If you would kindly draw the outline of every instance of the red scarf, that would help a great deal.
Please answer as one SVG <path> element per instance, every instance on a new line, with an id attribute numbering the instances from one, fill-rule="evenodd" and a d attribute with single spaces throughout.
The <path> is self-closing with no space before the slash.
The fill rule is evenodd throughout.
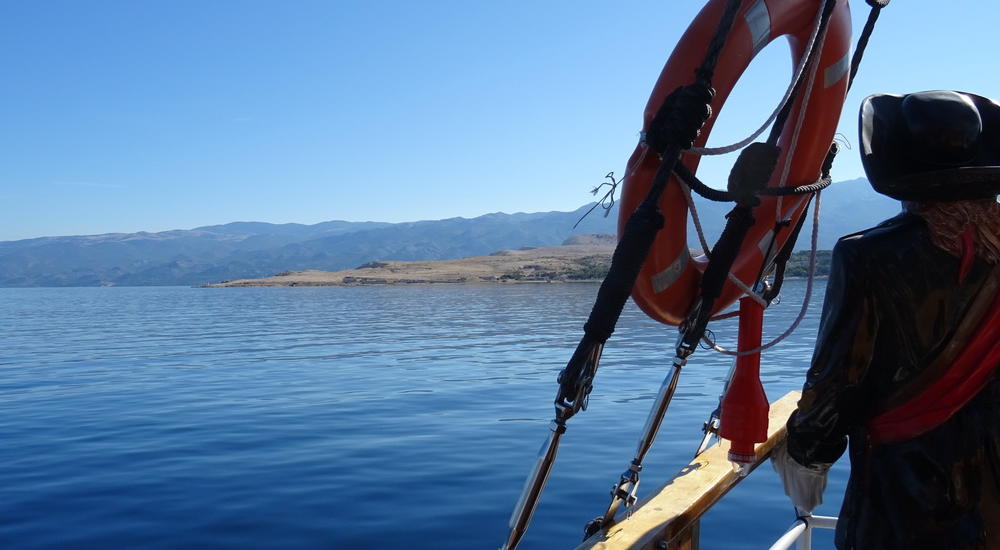
<path id="1" fill-rule="evenodd" d="M 943 376 L 912 398 L 898 406 L 871 419 L 867 424 L 871 444 L 897 443 L 909 440 L 940 426 L 977 395 L 1000 365 L 1000 294 L 999 292 L 991 308 L 984 318 L 972 339 Z"/>

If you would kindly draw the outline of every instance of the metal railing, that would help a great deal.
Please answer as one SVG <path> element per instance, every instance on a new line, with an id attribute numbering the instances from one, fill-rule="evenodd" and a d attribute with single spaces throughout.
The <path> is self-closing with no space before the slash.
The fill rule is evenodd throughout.
<path id="1" fill-rule="evenodd" d="M 795 521 L 786 533 L 779 538 L 770 548 L 770 550 L 789 550 L 794 543 L 796 550 L 811 550 L 812 546 L 812 533 L 813 529 L 835 529 L 838 519 L 838 517 L 805 515 L 800 517 Z"/>

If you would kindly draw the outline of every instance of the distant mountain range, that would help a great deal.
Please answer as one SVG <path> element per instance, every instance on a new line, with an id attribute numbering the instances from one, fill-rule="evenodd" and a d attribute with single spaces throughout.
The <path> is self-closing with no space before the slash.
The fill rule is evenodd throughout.
<path id="1" fill-rule="evenodd" d="M 574 229 L 573 224 L 593 205 L 586 205 L 572 212 L 489 214 L 478 217 L 399 223 L 330 221 L 312 225 L 240 222 L 165 232 L 52 237 L 0 242 L 0 286 L 194 285 L 230 279 L 258 278 L 289 270 L 343 270 L 376 260 L 441 260 L 485 255 L 498 250 L 559 245 L 572 235 L 616 232 L 617 204 L 608 218 L 598 208 Z M 823 194 L 820 248 L 831 248 L 838 236 L 862 229 L 897 213 L 900 203 L 874 193 L 863 179 L 836 183 Z M 711 243 L 720 234 L 729 205 L 714 203 L 699 208 Z M 800 238 L 798 249 L 809 247 L 808 225 Z M 690 246 L 698 248 L 694 234 L 689 235 Z"/>

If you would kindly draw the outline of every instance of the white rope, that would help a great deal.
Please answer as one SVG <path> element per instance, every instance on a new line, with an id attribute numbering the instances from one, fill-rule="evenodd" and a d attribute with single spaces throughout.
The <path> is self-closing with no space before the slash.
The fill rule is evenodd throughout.
<path id="1" fill-rule="evenodd" d="M 767 127 L 771 125 L 793 94 L 795 85 L 798 81 L 806 67 L 817 38 L 821 24 L 823 8 L 819 5 L 812 32 L 809 40 L 789 85 L 782 99 L 763 124 L 750 136 L 740 141 L 727 146 L 719 147 L 691 147 L 684 152 L 705 156 L 720 155 L 729 153 L 744 148 L 762 134 Z"/>
<path id="2" fill-rule="evenodd" d="M 815 64 L 810 71 L 806 87 L 803 94 L 800 108 L 790 142 L 789 149 L 786 154 L 778 187 L 782 188 L 786 186 L 792 160 L 794 157 L 801 130 L 805 120 L 809 101 L 819 68 L 821 55 L 818 55 Z M 783 196 L 778 195 L 776 203 L 776 223 L 783 221 L 781 212 L 783 201 Z M 826 33 L 819 37 L 817 46 L 822 54 Z"/>
<path id="3" fill-rule="evenodd" d="M 721 313 L 714 316 L 710 317 L 710 321 L 718 321 L 738 316 L 740 311 L 738 310 L 732 310 L 725 313 Z"/>
<path id="4" fill-rule="evenodd" d="M 762 297 L 755 292 L 742 281 L 730 272 L 727 279 L 740 289 L 748 297 L 760 305 L 765 308 L 769 305 Z"/>
<path id="5" fill-rule="evenodd" d="M 679 179 L 676 180 L 680 183 L 680 185 L 686 200 L 689 211 L 704 254 L 708 257 L 710 253 L 710 248 L 705 237 L 696 206 L 692 197 L 690 187 L 685 183 Z"/>
<path id="6" fill-rule="evenodd" d="M 732 356 L 742 356 L 756 354 L 775 346 L 793 333 L 804 318 L 810 306 L 817 261 L 818 235 L 820 212 L 820 192 L 816 191 L 814 198 L 815 202 L 813 211 L 811 245 L 806 291 L 799 313 L 791 325 L 779 336 L 766 344 L 750 350 L 736 352 L 719 346 L 704 335 L 702 340 L 715 351 Z"/>

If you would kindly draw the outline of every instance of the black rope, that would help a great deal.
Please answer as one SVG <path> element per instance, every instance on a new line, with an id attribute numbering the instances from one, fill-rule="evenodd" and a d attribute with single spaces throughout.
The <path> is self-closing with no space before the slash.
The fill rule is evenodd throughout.
<path id="1" fill-rule="evenodd" d="M 767 268 L 769 259 L 776 243 L 779 232 L 786 227 L 790 225 L 790 221 L 780 220 L 775 222 L 767 248 L 765 252 L 758 272 L 754 280 L 756 285 L 763 280 L 765 272 Z M 800 220 L 805 219 L 803 215 Z"/>
<path id="2" fill-rule="evenodd" d="M 583 407 L 578 396 L 588 394 L 592 377 L 600 352 L 595 353 L 612 334 L 658 231 L 663 225 L 663 217 L 658 208 L 659 199 L 676 165 L 681 151 L 690 146 L 710 114 L 709 102 L 714 94 L 710 80 L 721 52 L 741 4 L 741 0 L 728 0 L 725 10 L 708 48 L 706 56 L 696 72 L 697 80 L 695 84 L 680 87 L 669 95 L 657 114 L 666 130 L 661 155 L 662 161 L 644 200 L 630 216 L 614 253 L 608 274 L 602 283 L 593 307 L 584 328 L 584 335 L 572 357 L 559 376 L 560 389 L 556 399 L 557 410 L 569 406 L 572 411 L 559 413 L 564 420 Z"/>
<path id="3" fill-rule="evenodd" d="M 705 199 L 717 202 L 733 202 L 738 200 L 739 194 L 712 188 L 703 182 L 684 165 L 678 163 L 673 173 L 694 192 Z M 786 196 L 810 194 L 822 190 L 831 185 L 832 181 L 829 176 L 824 176 L 809 184 L 793 187 L 770 187 L 758 190 L 754 195 L 761 196 Z"/>
<path id="4" fill-rule="evenodd" d="M 695 71 L 698 81 L 710 87 L 715 68 L 717 64 L 718 58 L 724 46 L 740 6 L 741 2 L 730 0 L 726 7 L 716 31 L 708 47 L 707 52 L 700 65 Z"/>
<path id="5" fill-rule="evenodd" d="M 788 260 L 789 260 L 798 237 L 805 222 L 806 216 L 801 216 L 789 237 L 782 248 L 774 259 L 775 269 L 773 283 L 764 293 L 762 297 L 768 304 L 777 297 L 781 290 Z M 812 199 L 811 197 L 805 207 L 807 210 Z"/>
<path id="6" fill-rule="evenodd" d="M 784 193 L 774 193 L 775 196 L 804 195 L 812 194 L 826 188 L 832 184 L 832 179 L 828 176 L 826 177 L 822 177 L 811 184 L 790 188 L 781 188 L 782 191 L 786 189 L 790 192 Z"/>
<path id="7" fill-rule="evenodd" d="M 889 4 L 890 0 L 866 0 L 871 8 L 866 23 L 857 43 L 851 62 L 851 68 L 848 89 L 850 89 L 857 73 L 870 37 L 873 32 L 875 24 L 880 14 L 881 10 Z"/>
<path id="8" fill-rule="evenodd" d="M 689 188 L 700 196 L 709 200 L 717 202 L 732 202 L 736 200 L 735 194 L 728 191 L 724 191 L 711 187 L 704 183 L 692 172 L 684 165 L 679 163 L 675 168 L 674 172 Z"/>
<path id="9" fill-rule="evenodd" d="M 647 145 L 666 159 L 675 156 L 666 154 L 669 144 L 680 145 L 679 150 L 690 148 L 700 132 L 701 123 L 696 126 L 691 122 L 700 118 L 703 122 L 711 116 L 710 103 L 715 94 L 711 81 L 720 55 L 740 7 L 741 3 L 734 0 L 729 0 L 701 63 L 695 70 L 696 80 L 692 85 L 678 87 L 668 95 L 649 124 L 644 138 Z M 659 182 L 656 177 L 651 188 L 651 193 L 655 191 L 657 201 L 669 178 L 665 177 Z M 668 169 L 666 177 L 671 173 Z"/>

